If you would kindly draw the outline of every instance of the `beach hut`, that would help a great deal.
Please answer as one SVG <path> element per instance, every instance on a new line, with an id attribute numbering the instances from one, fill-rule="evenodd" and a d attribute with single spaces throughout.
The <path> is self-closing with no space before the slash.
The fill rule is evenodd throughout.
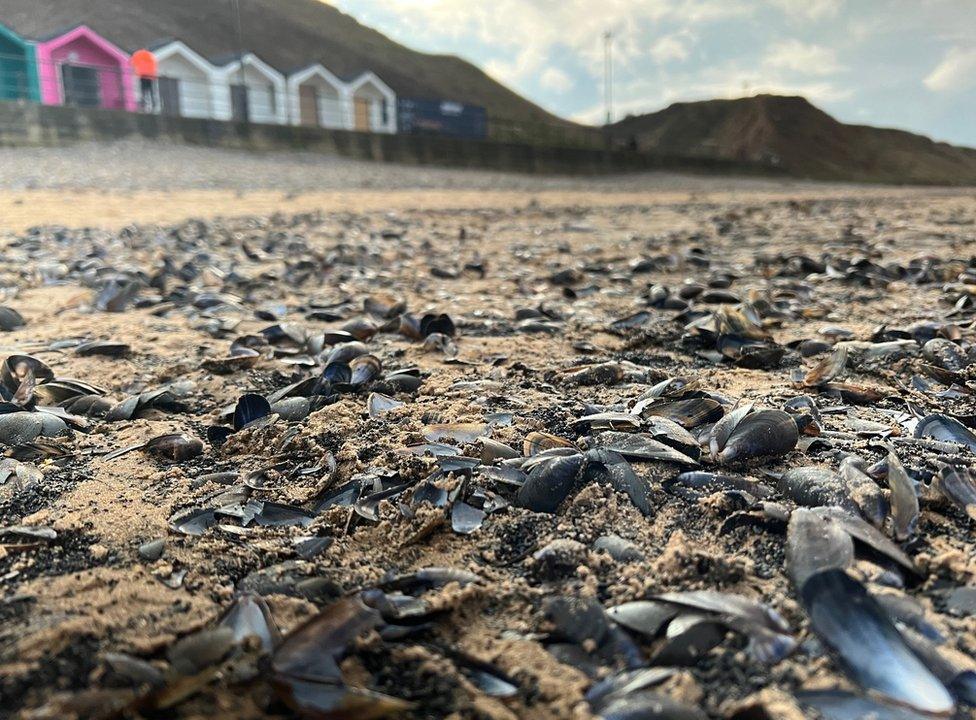
<path id="1" fill-rule="evenodd" d="M 348 120 L 344 109 L 346 92 L 346 85 L 319 62 L 296 71 L 288 76 L 287 85 L 290 117 L 293 125 L 333 128 L 346 128 Z"/>
<path id="2" fill-rule="evenodd" d="M 252 52 L 243 55 L 215 60 L 219 97 L 214 109 L 217 119 L 274 124 L 287 124 L 289 113 L 286 101 L 286 81 L 284 75 L 266 63 Z"/>
<path id="3" fill-rule="evenodd" d="M 216 117 L 215 108 L 219 102 L 223 79 L 217 68 L 181 40 L 173 39 L 154 44 L 149 48 L 155 56 L 157 63 L 156 95 L 160 113 L 166 115 L 205 119 Z"/>
<path id="4" fill-rule="evenodd" d="M 79 25 L 68 31 L 40 40 L 36 44 L 36 52 L 41 98 L 45 104 L 135 110 L 137 105 L 128 55 L 86 25 Z"/>
<path id="5" fill-rule="evenodd" d="M 396 96 L 392 89 L 388 86 L 372 71 L 366 71 L 350 82 L 347 87 L 347 118 L 350 128 L 359 131 L 382 133 L 396 133 Z"/>
<path id="6" fill-rule="evenodd" d="M 26 100 L 39 101 L 39 94 L 35 48 L 31 43 L 25 40 L 4 25 L 0 24 L 0 100 Z"/>

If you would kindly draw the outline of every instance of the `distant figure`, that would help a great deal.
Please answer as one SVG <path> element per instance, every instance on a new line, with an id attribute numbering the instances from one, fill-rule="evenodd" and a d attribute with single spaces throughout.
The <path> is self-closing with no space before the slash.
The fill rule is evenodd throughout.
<path id="1" fill-rule="evenodd" d="M 140 49 L 131 55 L 131 63 L 135 74 L 139 77 L 141 105 L 143 111 L 147 113 L 156 112 L 155 102 L 154 83 L 157 77 L 158 71 L 157 61 L 153 53 L 146 49 Z"/>

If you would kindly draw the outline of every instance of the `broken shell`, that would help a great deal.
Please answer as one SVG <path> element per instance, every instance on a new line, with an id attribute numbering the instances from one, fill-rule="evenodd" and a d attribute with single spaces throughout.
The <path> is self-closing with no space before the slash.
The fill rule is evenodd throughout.
<path id="1" fill-rule="evenodd" d="M 961 423 L 953 418 L 940 414 L 931 414 L 919 420 L 914 433 L 915 438 L 929 438 L 945 442 L 953 442 L 964 446 L 976 453 L 976 435 Z"/>
<path id="2" fill-rule="evenodd" d="M 661 460 L 688 465 L 698 465 L 697 460 L 645 434 L 639 433 L 627 433 L 612 431 L 605 431 L 595 437 L 594 442 L 596 446 L 607 450 L 611 450 L 625 457 L 640 460 Z M 695 453 L 699 452 L 696 446 Z"/>
<path id="3" fill-rule="evenodd" d="M 556 448 L 564 448 L 576 450 L 575 445 L 569 441 L 544 432 L 532 431 L 526 436 L 523 442 L 523 455 L 526 457 L 531 457 L 543 451 Z"/>
<path id="4" fill-rule="evenodd" d="M 902 541 L 906 540 L 914 534 L 917 525 L 919 512 L 919 502 L 914 486 L 905 469 L 893 451 L 888 454 L 888 482 L 890 490 L 891 520 L 891 531 L 895 540 Z"/>
<path id="5" fill-rule="evenodd" d="M 976 478 L 971 469 L 964 467 L 945 466 L 940 471 L 935 480 L 935 484 L 938 490 L 972 519 L 976 520 Z"/>
<path id="6" fill-rule="evenodd" d="M 877 527 L 881 527 L 888 513 L 888 503 L 881 488 L 865 471 L 863 461 L 855 456 L 849 456 L 841 462 L 839 471 L 846 487 L 847 494 L 857 505 L 862 515 L 870 522 Z"/>

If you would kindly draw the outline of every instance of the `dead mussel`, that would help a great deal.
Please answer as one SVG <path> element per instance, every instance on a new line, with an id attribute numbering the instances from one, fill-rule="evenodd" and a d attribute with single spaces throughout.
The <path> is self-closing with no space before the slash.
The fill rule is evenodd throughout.
<path id="1" fill-rule="evenodd" d="M 799 437 L 796 424 L 791 416 L 781 410 L 773 409 L 762 409 L 745 414 L 731 427 L 725 428 L 714 449 L 716 460 L 721 463 L 738 462 L 761 457 L 773 457 L 787 454 L 796 447 Z"/>

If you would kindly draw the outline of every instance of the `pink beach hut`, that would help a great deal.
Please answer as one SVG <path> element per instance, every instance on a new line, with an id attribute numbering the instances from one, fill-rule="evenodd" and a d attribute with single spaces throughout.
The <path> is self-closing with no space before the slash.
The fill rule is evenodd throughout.
<path id="1" fill-rule="evenodd" d="M 42 103 L 52 105 L 67 105 L 136 111 L 137 105 L 128 55 L 112 43 L 85 25 L 79 25 L 66 32 L 37 41 L 36 48 Z"/>

